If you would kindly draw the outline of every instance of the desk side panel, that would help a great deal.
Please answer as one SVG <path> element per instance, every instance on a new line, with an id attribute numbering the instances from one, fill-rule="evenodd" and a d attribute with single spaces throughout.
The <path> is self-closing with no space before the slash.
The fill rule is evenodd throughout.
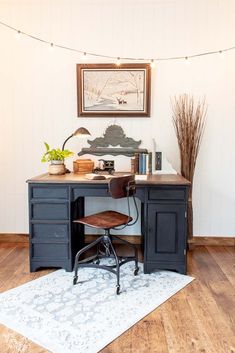
<path id="1" fill-rule="evenodd" d="M 34 271 L 42 267 L 53 267 L 64 268 L 70 272 L 72 269 L 71 241 L 70 209 L 69 186 L 65 185 L 61 186 L 57 185 L 45 184 L 29 183 L 28 189 L 29 199 L 29 222 L 30 244 L 30 271 Z"/>

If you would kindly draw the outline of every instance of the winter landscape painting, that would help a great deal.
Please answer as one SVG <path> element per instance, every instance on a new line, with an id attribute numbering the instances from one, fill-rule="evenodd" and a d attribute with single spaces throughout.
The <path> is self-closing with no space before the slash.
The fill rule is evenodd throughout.
<path id="1" fill-rule="evenodd" d="M 150 116 L 150 68 L 149 64 L 123 64 L 119 67 L 114 64 L 78 64 L 77 67 L 78 91 L 78 115 L 91 117 L 124 116 L 140 117 L 141 116 Z"/>

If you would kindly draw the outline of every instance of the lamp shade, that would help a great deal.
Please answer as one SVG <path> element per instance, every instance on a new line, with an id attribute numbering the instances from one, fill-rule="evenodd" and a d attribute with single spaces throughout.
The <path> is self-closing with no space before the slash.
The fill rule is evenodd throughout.
<path id="1" fill-rule="evenodd" d="M 73 136 L 77 136 L 81 138 L 82 137 L 89 137 L 91 135 L 89 131 L 85 128 L 83 127 L 81 127 L 79 128 L 64 141 L 62 148 L 63 151 L 65 147 L 65 145 L 69 139 L 73 137 Z"/>
<path id="2" fill-rule="evenodd" d="M 73 136 L 83 137 L 87 137 L 91 135 L 89 131 L 85 128 L 83 127 L 81 127 L 77 129 L 73 134 Z"/>

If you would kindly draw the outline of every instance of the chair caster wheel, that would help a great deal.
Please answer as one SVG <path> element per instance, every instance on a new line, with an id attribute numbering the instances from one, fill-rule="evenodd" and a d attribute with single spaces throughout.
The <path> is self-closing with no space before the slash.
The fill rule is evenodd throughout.
<path id="1" fill-rule="evenodd" d="M 78 277 L 76 275 L 73 279 L 73 285 L 76 285 L 77 283 L 77 281 Z"/>
<path id="2" fill-rule="evenodd" d="M 120 293 L 120 285 L 118 285 L 116 289 L 116 294 L 119 295 Z"/>
<path id="3" fill-rule="evenodd" d="M 134 276 L 138 275 L 139 268 L 137 267 L 134 271 Z"/>

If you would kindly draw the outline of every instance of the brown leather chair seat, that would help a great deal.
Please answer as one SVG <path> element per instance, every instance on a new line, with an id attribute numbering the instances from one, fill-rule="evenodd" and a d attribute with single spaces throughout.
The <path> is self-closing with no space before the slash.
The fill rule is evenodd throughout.
<path id="1" fill-rule="evenodd" d="M 124 214 L 114 211 L 108 210 L 110 211 L 105 211 L 84 217 L 74 221 L 75 223 L 79 223 L 95 228 L 109 229 L 120 226 L 132 221 L 132 217 L 130 217 Z"/>

